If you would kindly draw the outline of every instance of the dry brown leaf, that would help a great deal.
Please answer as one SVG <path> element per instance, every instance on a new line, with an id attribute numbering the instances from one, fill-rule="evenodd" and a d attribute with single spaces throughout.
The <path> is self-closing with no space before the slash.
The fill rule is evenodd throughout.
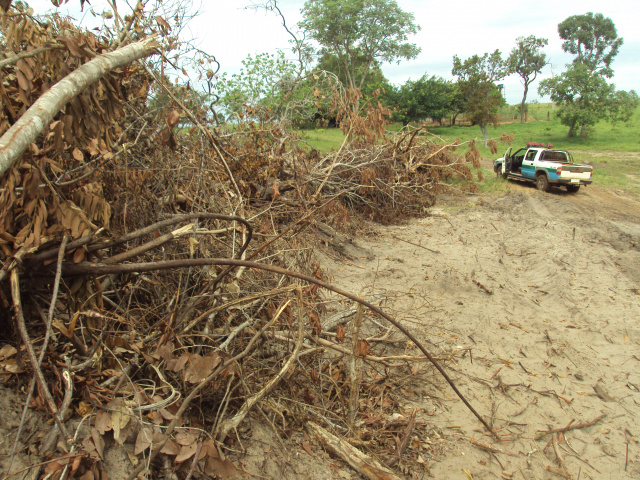
<path id="1" fill-rule="evenodd" d="M 17 349 L 11 345 L 7 344 L 0 349 L 0 360 L 3 360 L 9 358 L 17 353 Z"/>
<path id="2" fill-rule="evenodd" d="M 179 122 L 181 117 L 181 113 L 180 112 L 176 110 L 172 110 L 165 120 L 167 125 L 170 129 L 173 129 Z"/>
<path id="3" fill-rule="evenodd" d="M 28 81 L 32 81 L 34 77 L 34 75 L 33 71 L 26 61 L 22 59 L 21 59 L 16 62 L 16 66 Z"/>
<path id="4" fill-rule="evenodd" d="M 91 436 L 97 452 L 102 460 L 104 458 L 104 454 L 105 442 L 102 436 L 96 428 L 91 428 Z"/>
<path id="5" fill-rule="evenodd" d="M 312 451 L 311 448 L 310 444 L 307 442 L 303 441 L 301 445 L 302 445 L 303 449 L 311 456 L 315 456 Z"/>
<path id="6" fill-rule="evenodd" d="M 87 454 L 92 458 L 97 460 L 101 459 L 100 458 L 96 450 L 96 447 L 91 437 L 85 437 L 82 441 L 82 445 L 86 454 Z"/>
<path id="7" fill-rule="evenodd" d="M 156 349 L 153 354 L 153 357 L 158 360 L 164 360 L 168 362 L 174 358 L 173 353 L 175 349 L 175 345 L 171 342 L 167 342 Z"/>
<path id="8" fill-rule="evenodd" d="M 160 26 L 168 31 L 171 31 L 171 27 L 169 23 L 160 16 L 155 16 L 157 17 L 154 17 L 159 26 Z"/>
<path id="9" fill-rule="evenodd" d="M 186 353 L 177 358 L 173 359 L 167 361 L 167 369 L 171 371 L 176 372 L 180 371 L 184 368 L 187 363 L 189 359 L 189 354 Z"/>
<path id="10" fill-rule="evenodd" d="M 345 336 L 345 330 L 342 324 L 340 323 L 339 323 L 336 328 L 336 339 L 338 342 L 343 343 Z"/>
<path id="11" fill-rule="evenodd" d="M 0 363 L 0 367 L 4 368 L 6 372 L 15 374 L 22 373 L 23 371 L 17 363 L 16 359 L 9 359 Z"/>
<path id="12" fill-rule="evenodd" d="M 147 417 L 153 424 L 158 425 L 162 425 L 164 422 L 162 415 L 157 411 L 154 410 L 148 414 L 147 413 Z"/>
<path id="13" fill-rule="evenodd" d="M 95 138 L 91 139 L 90 140 L 90 141 L 86 148 L 92 156 L 97 155 L 100 153 L 98 146 L 98 140 Z"/>
<path id="14" fill-rule="evenodd" d="M 111 413 L 111 418 L 112 426 L 113 430 L 114 440 L 121 445 L 123 444 L 126 437 L 120 433 L 128 424 L 133 415 L 132 410 L 128 407 L 124 405 L 116 405 L 114 409 Z"/>
<path id="15" fill-rule="evenodd" d="M 360 339 L 357 344 L 355 352 L 356 356 L 362 357 L 366 357 L 369 351 L 370 345 L 365 339 Z"/>
<path id="16" fill-rule="evenodd" d="M 58 37 L 58 41 L 62 42 L 67 48 L 73 56 L 78 57 L 82 57 L 82 51 L 77 40 L 73 38 L 69 37 Z"/>
<path id="17" fill-rule="evenodd" d="M 183 445 L 180 450 L 175 460 L 176 463 L 180 463 L 185 461 L 192 457 L 195 453 L 197 449 L 198 445 L 195 441 L 192 445 Z"/>
<path id="18" fill-rule="evenodd" d="M 153 439 L 153 428 L 145 426 L 143 426 L 140 430 L 137 436 L 134 448 L 134 454 L 138 455 L 151 446 Z"/>
<path id="19" fill-rule="evenodd" d="M 79 148 L 75 147 L 72 153 L 72 154 L 75 160 L 76 159 L 78 161 L 82 161 L 84 160 L 84 156 L 82 152 Z"/>
<path id="20" fill-rule="evenodd" d="M 164 446 L 163 447 L 160 452 L 161 453 L 168 455 L 172 455 L 174 456 L 178 455 L 181 449 L 180 445 L 179 445 L 171 439 L 168 439 Z"/>
<path id="21" fill-rule="evenodd" d="M 209 376 L 213 371 L 222 361 L 218 353 L 216 353 L 202 357 L 196 354 L 190 356 L 190 364 L 184 374 L 184 380 L 191 383 L 199 383 Z"/>
<path id="22" fill-rule="evenodd" d="M 197 436 L 193 434 L 185 432 L 180 432 L 176 434 L 175 438 L 176 442 L 183 446 L 193 445 L 196 441 L 197 440 Z"/>
<path id="23" fill-rule="evenodd" d="M 31 84 L 24 75 L 21 71 L 18 70 L 14 73 L 16 73 L 16 77 L 18 81 L 18 83 L 21 89 L 26 92 L 30 92 L 31 88 Z"/>
<path id="24" fill-rule="evenodd" d="M 210 476 L 214 476 L 226 479 L 231 479 L 236 478 L 238 473 L 237 469 L 233 463 L 228 459 L 222 460 L 215 458 L 208 457 L 205 463 L 205 473 Z"/>
<path id="25" fill-rule="evenodd" d="M 85 253 L 84 249 L 81 247 L 75 250 L 73 257 L 73 263 L 78 263 L 82 262 L 85 258 Z"/>

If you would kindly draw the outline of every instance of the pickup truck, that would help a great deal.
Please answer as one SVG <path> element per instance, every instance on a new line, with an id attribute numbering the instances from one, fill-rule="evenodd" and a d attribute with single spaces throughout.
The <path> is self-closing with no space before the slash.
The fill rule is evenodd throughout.
<path id="1" fill-rule="evenodd" d="M 551 144 L 528 143 L 526 147 L 518 149 L 514 154 L 510 146 L 503 157 L 494 161 L 494 171 L 499 176 L 525 181 L 534 182 L 539 190 L 547 192 L 551 186 L 565 186 L 568 192 L 574 193 L 578 191 L 581 185 L 588 185 L 592 183 L 593 166 L 587 165 L 574 164 L 572 155 L 568 152 L 563 150 L 553 150 Z"/>

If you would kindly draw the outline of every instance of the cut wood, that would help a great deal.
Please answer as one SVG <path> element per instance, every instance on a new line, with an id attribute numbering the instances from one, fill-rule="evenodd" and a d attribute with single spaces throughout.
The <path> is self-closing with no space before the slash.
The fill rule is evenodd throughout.
<path id="1" fill-rule="evenodd" d="M 499 453 L 516 457 L 520 455 L 518 454 L 490 444 L 476 440 L 472 437 L 469 441 L 474 445 L 478 447 L 493 453 Z"/>
<path id="2" fill-rule="evenodd" d="M 607 415 L 603 414 L 590 421 L 578 424 L 571 424 L 571 422 L 568 426 L 561 428 L 553 429 L 545 431 L 539 431 L 535 439 L 538 440 L 549 434 L 558 433 L 562 432 L 563 433 L 571 430 L 584 428 L 595 425 Z"/>
<path id="3" fill-rule="evenodd" d="M 337 437 L 318 425 L 308 421 L 307 427 L 311 433 L 315 435 L 330 451 L 337 455 L 360 474 L 365 477 L 372 480 L 401 480 L 392 471 L 384 467 L 374 459 L 366 455 L 345 441 Z"/>
<path id="4" fill-rule="evenodd" d="M 147 57 L 156 51 L 158 44 L 154 36 L 99 56 L 81 66 L 53 86 L 36 101 L 0 138 L 0 175 L 4 174 L 22 154 L 67 103 L 89 86 L 114 69 L 127 65 L 140 58 Z"/>

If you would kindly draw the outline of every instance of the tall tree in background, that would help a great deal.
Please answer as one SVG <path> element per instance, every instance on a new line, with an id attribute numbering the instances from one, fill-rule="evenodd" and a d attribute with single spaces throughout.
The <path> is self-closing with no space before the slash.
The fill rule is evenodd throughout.
<path id="1" fill-rule="evenodd" d="M 499 50 L 495 50 L 492 54 L 486 53 L 482 56 L 475 55 L 463 61 L 454 54 L 452 74 L 458 77 L 458 88 L 464 100 L 464 112 L 468 119 L 479 126 L 483 134 L 485 149 L 487 145 L 488 137 L 487 125 L 492 124 L 497 127 L 499 109 L 505 102 L 498 87 L 493 83 L 507 76 L 508 67 Z"/>
<path id="2" fill-rule="evenodd" d="M 560 37 L 564 41 L 562 47 L 564 51 L 576 55 L 572 63 L 585 65 L 595 73 L 610 78 L 614 75 L 610 65 L 623 43 L 623 39 L 618 37 L 613 21 L 599 13 L 594 15 L 591 11 L 584 15 L 570 16 L 558 25 L 558 30 Z"/>
<path id="3" fill-rule="evenodd" d="M 560 36 L 564 41 L 563 48 L 566 52 L 574 54 L 575 58 L 564 73 L 542 81 L 538 91 L 544 95 L 550 95 L 552 100 L 559 105 L 558 115 L 564 125 L 569 127 L 568 137 L 574 136 L 576 127 L 581 125 L 581 136 L 587 136 L 587 127 L 593 126 L 600 120 L 607 119 L 611 121 L 628 121 L 639 99 L 635 92 L 616 92 L 614 84 L 608 84 L 606 79 L 614 76 L 611 64 L 624 40 L 618 37 L 615 26 L 612 20 L 601 15 L 590 12 L 584 15 L 572 16 L 560 23 L 558 29 Z"/>
<path id="4" fill-rule="evenodd" d="M 378 62 L 374 60 L 371 65 L 365 56 L 361 55 L 357 55 L 352 59 L 352 63 L 357 76 L 364 76 L 367 69 L 366 78 L 360 87 L 363 97 L 370 97 L 378 88 L 387 88 L 389 84 L 380 67 Z M 322 55 L 317 65 L 317 69 L 327 71 L 335 74 L 338 79 L 345 85 L 349 85 L 348 77 L 348 73 L 343 64 L 337 56 L 327 52 Z"/>
<path id="5" fill-rule="evenodd" d="M 548 44 L 548 40 L 531 35 L 528 37 L 520 37 L 516 39 L 517 44 L 511 52 L 507 60 L 507 64 L 510 72 L 517 74 L 521 77 L 524 87 L 524 91 L 521 106 L 521 123 L 525 122 L 525 106 L 529 85 L 534 82 L 538 74 L 547 63 L 546 54 L 540 50 Z"/>
<path id="6" fill-rule="evenodd" d="M 307 0 L 302 10 L 304 19 L 299 25 L 308 33 L 309 37 L 317 41 L 321 46 L 320 54 L 330 54 L 337 57 L 349 88 L 362 89 L 372 68 L 384 63 L 398 62 L 402 59 L 411 59 L 416 57 L 420 51 L 419 47 L 407 42 L 408 36 L 416 33 L 421 28 L 414 23 L 414 14 L 404 12 L 394 0 Z"/>

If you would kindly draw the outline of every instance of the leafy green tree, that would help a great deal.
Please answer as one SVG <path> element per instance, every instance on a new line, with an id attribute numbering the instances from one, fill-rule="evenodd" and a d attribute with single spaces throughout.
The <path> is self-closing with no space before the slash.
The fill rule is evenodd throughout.
<path id="1" fill-rule="evenodd" d="M 610 65 L 623 43 L 623 39 L 618 37 L 613 21 L 599 13 L 594 15 L 591 11 L 586 14 L 568 17 L 557 26 L 560 37 L 564 41 L 562 47 L 564 51 L 575 55 L 574 64 L 583 64 L 587 66 L 594 72 L 608 78 L 614 76 Z"/>
<path id="2" fill-rule="evenodd" d="M 298 65 L 286 59 L 283 52 L 280 51 L 276 54 L 261 53 L 254 56 L 248 55 L 246 59 L 242 61 L 243 66 L 239 73 L 229 76 L 223 75 L 217 83 L 222 105 L 228 117 L 250 118 L 263 120 L 272 119 L 282 120 L 285 115 L 299 115 L 311 109 L 313 96 L 308 85 L 301 81 L 298 75 Z M 302 90 L 307 91 L 303 95 Z M 290 107 L 294 107 L 293 113 Z M 303 102 L 304 97 L 307 101 Z"/>
<path id="3" fill-rule="evenodd" d="M 521 116 L 521 123 L 524 123 L 525 117 L 525 105 L 529 87 L 535 80 L 537 76 L 547 63 L 546 54 L 540 51 L 547 44 L 549 40 L 532 36 L 526 37 L 520 37 L 516 39 L 517 44 L 511 52 L 507 60 L 507 64 L 510 72 L 520 76 L 524 87 L 524 92 L 520 108 Z"/>
<path id="4" fill-rule="evenodd" d="M 462 62 L 458 56 L 454 54 L 452 74 L 458 77 L 458 87 L 464 103 L 464 112 L 468 119 L 479 126 L 483 134 L 485 149 L 487 145 L 488 137 L 487 124 L 497 126 L 499 109 L 505 102 L 499 89 L 494 83 L 506 76 L 509 70 L 507 64 L 503 59 L 499 50 L 495 50 L 492 54 L 486 53 L 482 56 L 475 55 Z"/>
<path id="5" fill-rule="evenodd" d="M 553 101 L 559 105 L 558 116 L 564 125 L 569 127 L 568 136 L 575 136 L 577 126 L 581 126 L 581 136 L 586 136 L 588 128 L 596 124 L 599 120 L 620 121 L 628 121 L 637 104 L 638 98 L 635 92 L 616 92 L 614 84 L 608 84 L 606 79 L 613 76 L 612 62 L 623 42 L 618 36 L 613 22 L 602 15 L 590 13 L 569 17 L 558 25 L 559 36 L 564 40 L 563 46 L 564 50 L 575 55 L 573 62 L 567 66 L 566 72 L 540 82 L 539 93 L 550 96 Z"/>
<path id="6" fill-rule="evenodd" d="M 398 62 L 402 59 L 411 59 L 416 57 L 421 49 L 414 44 L 407 43 L 408 36 L 417 32 L 420 28 L 414 22 L 413 14 L 402 11 L 395 0 L 307 0 L 302 10 L 304 19 L 299 25 L 310 37 L 321 45 L 320 53 L 333 55 L 337 58 L 346 81 L 347 87 L 362 89 L 372 69 L 383 63 Z"/>
<path id="7" fill-rule="evenodd" d="M 636 110 L 640 102 L 637 93 L 632 90 L 630 92 L 622 91 L 618 91 L 609 97 L 609 103 L 608 107 L 609 113 L 609 120 L 614 124 L 618 122 L 628 122 Z"/>
<path id="8" fill-rule="evenodd" d="M 406 125 L 410 122 L 423 120 L 430 118 L 442 124 L 443 119 L 454 113 L 454 105 L 455 85 L 450 81 L 435 76 L 429 77 L 425 75 L 416 81 L 409 80 L 397 89 L 393 104 L 398 108 L 394 114 L 394 119 Z"/>
<path id="9" fill-rule="evenodd" d="M 368 61 L 363 55 L 356 55 L 353 59 L 353 63 L 357 75 L 363 76 L 367 67 L 368 71 L 365 81 L 360 88 L 365 99 L 370 98 L 377 89 L 382 88 L 386 88 L 389 84 L 380 67 L 376 60 L 368 67 Z M 317 69 L 330 72 L 336 75 L 343 85 L 349 85 L 348 77 L 348 73 L 339 58 L 331 53 L 325 52 L 320 59 L 317 65 Z"/>

